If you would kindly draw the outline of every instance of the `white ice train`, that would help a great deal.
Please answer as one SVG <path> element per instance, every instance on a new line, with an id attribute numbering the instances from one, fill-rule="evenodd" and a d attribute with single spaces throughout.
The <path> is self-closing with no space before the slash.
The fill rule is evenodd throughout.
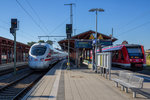
<path id="1" fill-rule="evenodd" d="M 29 56 L 28 63 L 30 68 L 33 69 L 46 69 L 51 67 L 51 65 L 52 65 L 58 61 L 63 59 L 66 58 L 67 54 L 67 53 L 54 49 L 52 46 L 46 43 L 37 43 L 33 45 L 32 45 L 29 51 Z"/>

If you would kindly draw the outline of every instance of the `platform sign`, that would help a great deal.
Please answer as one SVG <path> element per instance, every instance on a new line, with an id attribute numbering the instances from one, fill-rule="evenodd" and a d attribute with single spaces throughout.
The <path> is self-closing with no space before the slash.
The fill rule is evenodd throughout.
<path id="1" fill-rule="evenodd" d="M 75 48 L 92 48 L 92 41 L 75 41 Z"/>
<path id="2" fill-rule="evenodd" d="M 99 44 L 103 46 L 108 46 L 112 45 L 112 40 L 98 40 L 98 44 Z"/>

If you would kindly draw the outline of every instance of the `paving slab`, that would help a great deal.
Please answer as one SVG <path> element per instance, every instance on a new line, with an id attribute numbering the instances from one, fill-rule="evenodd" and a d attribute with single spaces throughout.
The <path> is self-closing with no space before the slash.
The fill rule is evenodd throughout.
<path id="1" fill-rule="evenodd" d="M 32 91 L 29 91 L 23 99 L 24 100 L 147 100 L 147 98 L 141 95 L 137 94 L 137 98 L 132 98 L 132 92 L 126 93 L 125 92 L 120 90 L 120 88 L 116 88 L 113 81 L 107 79 L 99 74 L 98 74 L 94 72 L 90 69 L 87 69 L 84 65 L 83 69 L 82 66 L 79 68 L 71 68 L 71 70 L 66 70 L 66 61 L 61 61 L 52 68 L 31 90 Z M 116 70 L 112 70 L 112 77 L 117 77 L 117 72 Z"/>

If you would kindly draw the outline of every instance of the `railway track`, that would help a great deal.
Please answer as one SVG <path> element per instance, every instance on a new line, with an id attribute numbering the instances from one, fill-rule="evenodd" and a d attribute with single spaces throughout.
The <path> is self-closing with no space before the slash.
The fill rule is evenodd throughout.
<path id="1" fill-rule="evenodd" d="M 20 75 L 13 78 L 15 79 L 10 78 L 12 79 L 6 79 L 8 80 L 12 80 L 9 82 L 3 80 L 3 82 L 2 80 L 3 84 L 1 82 L 0 87 L 0 100 L 16 100 L 21 99 L 21 98 L 25 93 L 28 89 L 30 89 L 33 85 L 34 84 L 44 75 L 45 75 L 46 72 L 38 73 L 40 72 L 35 72 L 30 70 L 30 72 L 28 69 L 28 72 L 27 70 L 25 74 L 25 72 L 22 74 L 18 74 Z"/>
<path id="2" fill-rule="evenodd" d="M 10 73 L 14 71 L 15 70 L 11 67 L 12 68 L 7 68 L 0 70 L 0 76 Z M 20 70 L 28 67 L 28 65 L 23 65 L 21 66 L 16 68 L 16 70 Z"/>

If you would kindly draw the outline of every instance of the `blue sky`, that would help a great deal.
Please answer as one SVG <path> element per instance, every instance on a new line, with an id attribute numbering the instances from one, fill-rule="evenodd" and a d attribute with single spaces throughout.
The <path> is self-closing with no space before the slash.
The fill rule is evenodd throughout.
<path id="1" fill-rule="evenodd" d="M 145 49 L 150 49 L 150 44 L 149 46 L 150 38 L 150 5 L 150 0 L 17 0 L 22 6 L 27 12 L 27 13 L 22 9 L 16 1 L 16 0 L 0 0 L 0 36 L 11 39 L 13 39 L 13 37 L 10 33 L 9 31 L 11 18 L 16 18 L 20 21 L 19 24 L 19 29 L 17 32 L 17 41 L 25 43 L 32 41 L 38 41 L 38 36 L 45 35 L 66 35 L 65 30 L 65 24 L 71 23 L 70 22 L 70 7 L 68 6 L 64 6 L 64 4 L 73 3 L 77 4 L 73 7 L 73 25 L 75 30 L 76 28 L 76 34 L 82 33 L 82 32 L 90 30 L 95 30 L 95 13 L 87 11 L 90 9 L 93 8 L 102 8 L 106 11 L 104 12 L 99 12 L 98 15 L 98 32 L 108 35 L 112 34 L 111 33 L 112 27 L 114 30 L 114 37 L 118 38 L 118 41 L 115 42 L 115 44 L 120 44 L 123 40 L 127 40 L 130 43 L 136 44 L 140 44 L 144 45 Z M 49 39 L 54 41 L 58 41 L 64 38 L 49 38 Z M 47 40 L 47 38 L 42 38 L 43 40 Z M 32 21 L 34 20 L 35 22 Z"/>

